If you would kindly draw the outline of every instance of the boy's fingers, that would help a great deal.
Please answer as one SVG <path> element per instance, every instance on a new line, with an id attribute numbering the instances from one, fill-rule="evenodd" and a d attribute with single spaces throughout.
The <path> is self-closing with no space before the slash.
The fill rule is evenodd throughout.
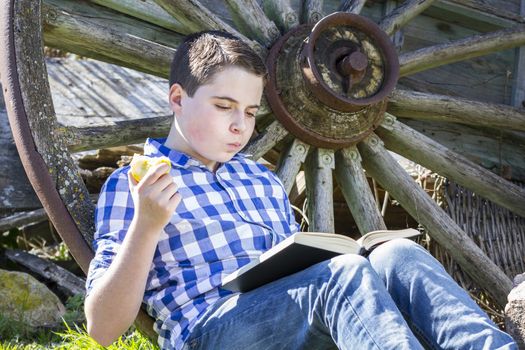
<path id="1" fill-rule="evenodd" d="M 152 184 L 157 181 L 160 177 L 168 172 L 170 168 L 168 164 L 164 163 L 162 163 L 149 168 L 146 174 L 142 179 L 141 182 L 143 182 L 147 184 Z"/>
<path id="2" fill-rule="evenodd" d="M 169 202 L 170 198 L 176 193 L 177 193 L 178 188 L 177 184 L 172 181 L 169 181 L 171 182 L 161 189 L 160 197 L 163 202 L 165 203 Z"/>
<path id="3" fill-rule="evenodd" d="M 169 204 L 168 204 L 171 210 L 175 210 L 181 201 L 182 198 L 179 192 L 176 192 L 169 200 Z"/>

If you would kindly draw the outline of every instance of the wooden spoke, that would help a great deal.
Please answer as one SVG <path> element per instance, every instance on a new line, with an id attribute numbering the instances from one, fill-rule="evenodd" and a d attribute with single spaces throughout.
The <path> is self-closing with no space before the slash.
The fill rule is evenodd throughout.
<path id="1" fill-rule="evenodd" d="M 281 153 L 276 173 L 282 182 L 287 194 L 289 195 L 302 164 L 304 162 L 310 146 L 307 144 L 295 138 Z"/>
<path id="2" fill-rule="evenodd" d="M 315 148 L 309 154 L 306 159 L 304 168 L 305 170 L 306 190 L 308 205 L 309 231 L 314 232 L 328 232 L 332 233 L 335 231 L 334 226 L 333 189 L 332 170 L 335 164 L 333 150 Z"/>
<path id="3" fill-rule="evenodd" d="M 182 34 L 189 34 L 190 30 L 168 13 L 152 0 L 143 0 L 139 1 L 133 0 L 91 0 L 90 2 L 95 3 L 110 8 L 114 10 L 142 20 L 176 32 Z M 45 0 L 47 3 L 49 0 Z"/>
<path id="4" fill-rule="evenodd" d="M 517 186 L 467 159 L 405 125 L 395 120 L 394 116 L 388 115 L 385 121 L 377 132 L 389 149 L 454 181 L 468 188 L 477 194 L 502 206 L 521 216 L 525 217 L 525 189 Z"/>
<path id="5" fill-rule="evenodd" d="M 361 234 L 363 235 L 368 232 L 387 228 L 379 211 L 369 184 L 361 166 L 361 157 L 356 147 L 354 146 L 338 151 L 336 154 L 335 176 Z"/>
<path id="6" fill-rule="evenodd" d="M 406 24 L 412 19 L 429 7 L 435 0 L 406 0 L 403 4 L 399 6 L 391 12 L 380 21 L 379 25 L 386 33 L 390 35 L 394 33 Z"/>
<path id="7" fill-rule="evenodd" d="M 162 117 L 138 119 L 119 121 L 112 124 L 106 124 L 98 126 L 88 126 L 84 127 L 68 126 L 67 128 L 61 127 L 57 128 L 56 133 L 61 135 L 66 141 L 68 149 L 72 152 L 76 152 L 101 148 L 132 144 L 142 142 L 148 137 L 164 137 L 168 134 L 173 117 L 169 115 Z"/>
<path id="8" fill-rule="evenodd" d="M 432 199 L 421 187 L 417 185 L 414 181 L 396 161 L 384 147 L 380 139 L 376 135 L 372 135 L 365 141 L 360 143 L 358 147 L 363 159 L 363 164 L 367 172 L 377 180 L 403 207 L 414 218 L 427 229 L 429 234 L 450 253 L 454 260 L 458 262 L 465 272 L 469 274 L 477 284 L 490 293 L 502 308 L 506 303 L 506 298 L 512 287 L 512 282 L 496 264 L 490 260 L 472 240 Z"/>
<path id="9" fill-rule="evenodd" d="M 525 45 L 525 24 L 511 28 L 505 29 L 487 34 L 477 35 L 451 42 L 428 47 L 404 54 L 399 57 L 400 67 L 400 76 L 404 76 L 409 75 L 443 65 L 484 55 L 494 52 Z"/>
<path id="10" fill-rule="evenodd" d="M 483 126 L 493 128 L 520 130 L 525 131 L 525 110 L 505 105 L 487 103 L 448 96 L 396 89 L 391 94 L 389 98 L 388 111 L 396 116 L 414 119 L 451 122 L 477 126 Z"/>
<path id="11" fill-rule="evenodd" d="M 175 1 L 169 0 L 153 0 L 171 15 L 193 32 L 196 32 L 204 30 L 220 30 L 228 32 L 236 36 L 241 39 L 253 49 L 260 54 L 264 55 L 266 50 L 259 44 L 246 37 L 215 15 L 205 6 L 198 0 L 179 0 Z"/>
<path id="12" fill-rule="evenodd" d="M 303 9 L 303 23 L 315 23 L 319 21 L 323 16 L 323 0 L 304 0 Z"/>
<path id="13" fill-rule="evenodd" d="M 256 39 L 267 47 L 270 47 L 273 42 L 279 37 L 280 33 L 275 23 L 268 19 L 256 0 L 225 0 L 233 14 L 234 20 L 242 32 L 248 35 L 255 37 Z"/>
<path id="14" fill-rule="evenodd" d="M 61 0 L 45 1 L 42 8 L 44 35 L 46 45 L 112 63 L 119 63 L 125 66 L 164 77 L 169 76 L 169 67 L 174 51 L 169 45 L 177 45 L 182 41 L 182 36 L 172 32 L 114 12 L 96 5 L 92 5 L 87 2 L 72 2 Z"/>
<path id="15" fill-rule="evenodd" d="M 246 154 L 250 156 L 253 160 L 257 160 L 266 154 L 270 150 L 279 142 L 285 138 L 288 134 L 288 131 L 283 127 L 281 123 L 276 120 L 252 140 L 249 143 L 241 152 Z"/>
<path id="16" fill-rule="evenodd" d="M 268 16 L 271 19 L 275 22 L 283 33 L 287 31 L 291 28 L 295 26 L 299 25 L 299 18 L 295 10 L 291 5 L 290 0 L 267 0 L 263 2 L 264 6 L 264 11 Z"/>
<path id="17" fill-rule="evenodd" d="M 367 0 L 343 0 L 339 8 L 339 11 L 347 12 L 357 14 L 359 14 L 364 6 Z"/>

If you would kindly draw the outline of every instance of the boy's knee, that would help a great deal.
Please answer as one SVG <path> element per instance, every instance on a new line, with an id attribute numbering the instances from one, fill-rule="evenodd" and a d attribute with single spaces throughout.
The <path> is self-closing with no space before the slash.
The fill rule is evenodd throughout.
<path id="1" fill-rule="evenodd" d="M 373 250 L 369 257 L 370 262 L 376 271 L 395 269 L 396 265 L 401 264 L 405 264 L 415 259 L 419 259 L 422 255 L 426 255 L 427 253 L 421 246 L 411 240 L 403 238 L 398 238 L 382 244 Z"/>
<path id="2" fill-rule="evenodd" d="M 390 241 L 384 243 L 377 247 L 374 251 L 377 251 L 381 253 L 381 255 L 394 255 L 399 256 L 412 255 L 417 250 L 421 248 L 418 244 L 413 241 L 409 239 L 403 238 L 397 238 Z"/>
<path id="3" fill-rule="evenodd" d="M 332 275 L 348 276 L 352 276 L 356 274 L 361 274 L 365 270 L 370 269 L 371 271 L 372 268 L 368 260 L 360 255 L 352 254 L 343 254 L 345 255 L 340 255 L 331 259 L 328 266 Z"/>

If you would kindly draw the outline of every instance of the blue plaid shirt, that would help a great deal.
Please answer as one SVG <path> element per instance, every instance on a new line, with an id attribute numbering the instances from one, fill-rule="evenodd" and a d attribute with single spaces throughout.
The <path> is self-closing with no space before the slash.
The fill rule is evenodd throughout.
<path id="1" fill-rule="evenodd" d="M 154 327 L 159 336 L 158 343 L 162 349 L 181 349 L 196 321 L 210 305 L 231 292 L 221 288 L 223 278 L 246 264 L 277 243 L 298 230 L 287 196 L 279 179 L 265 167 L 239 153 L 225 164 L 221 164 L 214 174 L 199 161 L 162 145 L 165 140 L 147 139 L 143 154 L 150 156 L 168 156 L 172 163 L 171 174 L 178 185 L 182 200 L 161 235 L 155 252 L 148 278 L 143 301 L 149 314 L 156 319 Z M 91 290 L 94 282 L 106 271 L 120 247 L 134 215 L 134 207 L 128 185 L 127 174 L 129 167 L 124 167 L 117 170 L 108 178 L 101 191 L 95 214 L 96 230 L 93 246 L 96 253 L 91 263 L 86 283 L 87 293 Z"/>

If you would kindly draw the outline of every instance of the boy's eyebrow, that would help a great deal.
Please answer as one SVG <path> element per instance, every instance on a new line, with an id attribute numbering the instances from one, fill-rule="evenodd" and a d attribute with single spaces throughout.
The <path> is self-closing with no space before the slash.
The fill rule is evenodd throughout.
<path id="1" fill-rule="evenodd" d="M 238 103 L 238 101 L 230 97 L 226 96 L 212 96 L 212 98 L 218 99 L 222 99 L 227 100 L 234 103 Z M 261 106 L 256 104 L 257 105 L 251 105 L 247 107 L 249 108 L 258 108 Z"/>

